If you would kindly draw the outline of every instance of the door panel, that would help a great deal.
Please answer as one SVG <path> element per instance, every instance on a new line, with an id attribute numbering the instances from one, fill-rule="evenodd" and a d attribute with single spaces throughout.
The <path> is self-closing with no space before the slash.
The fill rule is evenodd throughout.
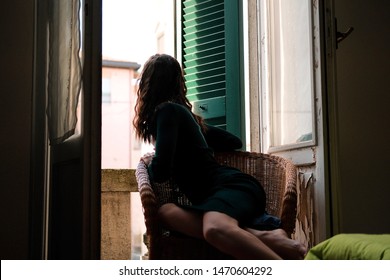
<path id="1" fill-rule="evenodd" d="M 84 0 L 82 4 L 83 9 L 82 14 L 84 21 L 82 54 L 83 58 L 83 87 L 81 95 L 80 114 L 79 120 L 80 124 L 80 133 L 57 145 L 51 146 L 51 179 L 49 208 L 48 259 L 100 259 L 100 206 L 101 142 L 101 35 L 102 6 L 101 0 Z"/>
<path id="2" fill-rule="evenodd" d="M 49 232 L 48 259 L 82 259 L 83 255 L 82 249 L 83 215 L 83 186 L 82 161 L 77 152 L 81 152 L 82 138 L 78 137 L 52 149 L 52 164 L 50 206 Z M 67 151 L 74 155 L 68 157 L 60 156 L 59 154 L 67 155 Z"/>
<path id="3" fill-rule="evenodd" d="M 344 32 L 353 26 L 354 30 L 346 39 L 339 43 L 337 50 L 335 44 L 331 45 L 329 60 L 329 76 L 334 80 L 328 81 L 334 88 L 329 93 L 333 108 L 332 114 L 333 126 L 330 140 L 335 148 L 332 151 L 332 192 L 334 196 L 334 226 L 337 232 L 389 233 L 390 229 L 390 216 L 383 213 L 390 213 L 390 189 L 388 181 L 388 171 L 390 164 L 390 132 L 386 123 L 390 118 L 389 106 L 390 102 L 390 52 L 390 35 L 388 31 L 390 24 L 390 2 L 383 0 L 376 0 L 365 2 L 347 0 L 329 1 L 330 20 L 337 17 L 337 29 L 333 25 L 333 35 L 336 31 Z"/>

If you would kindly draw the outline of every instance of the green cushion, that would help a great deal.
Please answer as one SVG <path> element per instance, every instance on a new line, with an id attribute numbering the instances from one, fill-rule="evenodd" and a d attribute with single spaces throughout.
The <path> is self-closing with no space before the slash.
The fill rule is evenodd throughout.
<path id="1" fill-rule="evenodd" d="M 338 234 L 322 242 L 310 249 L 305 259 L 308 260 L 390 260 L 390 234 Z"/>

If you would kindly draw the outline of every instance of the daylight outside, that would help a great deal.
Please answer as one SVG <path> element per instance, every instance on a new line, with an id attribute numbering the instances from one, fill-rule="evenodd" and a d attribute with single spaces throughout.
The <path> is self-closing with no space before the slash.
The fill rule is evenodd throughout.
<path id="1" fill-rule="evenodd" d="M 174 0 L 148 0 L 144 1 L 128 0 L 103 0 L 103 27 L 102 109 L 102 160 L 101 165 L 102 169 L 135 169 L 142 154 L 149 151 L 153 148 L 135 138 L 132 123 L 134 115 L 134 107 L 136 99 L 137 79 L 142 69 L 143 65 L 150 56 L 156 53 L 166 53 L 174 56 Z M 130 193 L 130 216 L 131 224 L 129 229 L 131 244 L 131 249 L 129 255 L 129 259 L 140 259 L 147 252 L 142 240 L 145 232 L 142 209 L 138 193 Z M 102 259 L 109 259 L 113 256 L 102 251 Z M 103 228 L 106 222 L 101 222 Z"/>

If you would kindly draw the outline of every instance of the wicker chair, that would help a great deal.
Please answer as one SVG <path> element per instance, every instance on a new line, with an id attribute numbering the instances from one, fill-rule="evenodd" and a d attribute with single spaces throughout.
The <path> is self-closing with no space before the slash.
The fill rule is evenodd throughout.
<path id="1" fill-rule="evenodd" d="M 289 161 L 277 156 L 259 153 L 237 151 L 216 154 L 216 158 L 220 163 L 238 168 L 240 170 L 253 176 L 261 182 L 267 194 L 267 202 L 266 209 L 269 214 L 279 217 L 282 223 L 281 226 L 286 231 L 289 236 L 294 232 L 297 209 L 297 168 Z M 144 164 L 140 163 L 137 168 L 136 175 L 140 195 L 144 213 L 146 228 L 146 243 L 149 250 L 148 254 L 149 259 L 182 259 L 186 260 L 193 259 L 232 259 L 232 257 L 224 254 L 214 248 L 204 241 L 166 230 L 160 224 L 157 217 L 158 201 L 148 177 L 148 174 Z"/>

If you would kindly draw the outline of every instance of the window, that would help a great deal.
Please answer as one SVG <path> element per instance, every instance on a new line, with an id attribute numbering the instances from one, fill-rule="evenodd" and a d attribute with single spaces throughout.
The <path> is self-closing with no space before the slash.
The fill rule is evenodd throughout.
<path id="1" fill-rule="evenodd" d="M 102 103 L 110 103 L 111 101 L 111 79 L 109 78 L 102 78 Z"/>
<path id="2" fill-rule="evenodd" d="M 261 46 L 262 80 L 262 91 L 266 96 L 263 108 L 265 113 L 266 127 L 270 133 L 266 142 L 269 149 L 288 149 L 294 147 L 314 145 L 314 104 L 313 65 L 311 5 L 311 1 L 293 0 L 278 1 L 262 0 L 261 5 L 261 38 L 264 38 Z"/>

